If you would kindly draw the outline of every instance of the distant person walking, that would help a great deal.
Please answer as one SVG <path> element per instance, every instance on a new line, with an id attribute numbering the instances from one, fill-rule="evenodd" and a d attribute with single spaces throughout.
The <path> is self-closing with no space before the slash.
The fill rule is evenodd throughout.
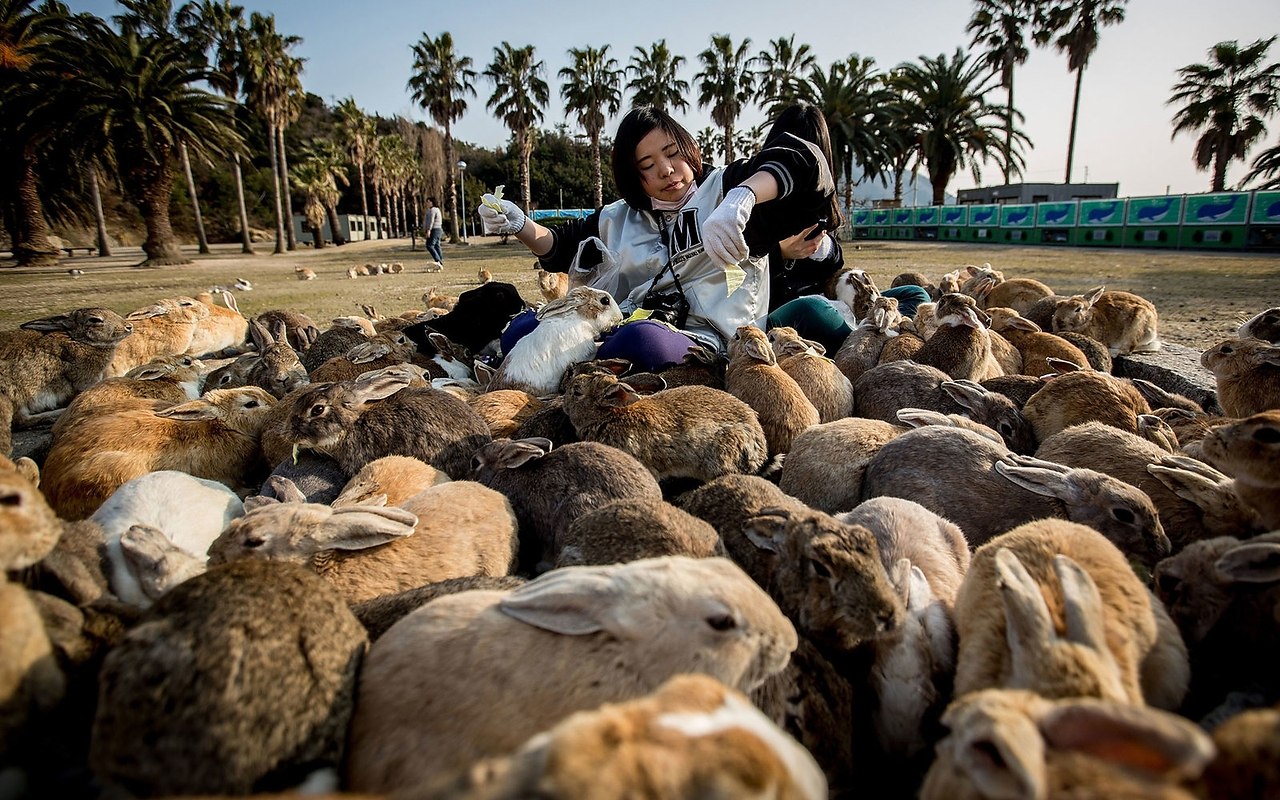
<path id="1" fill-rule="evenodd" d="M 443 233 L 443 225 L 442 216 L 435 197 L 427 197 L 427 209 L 424 221 L 424 227 L 427 237 L 426 250 L 437 263 L 443 264 L 441 245 Z"/>

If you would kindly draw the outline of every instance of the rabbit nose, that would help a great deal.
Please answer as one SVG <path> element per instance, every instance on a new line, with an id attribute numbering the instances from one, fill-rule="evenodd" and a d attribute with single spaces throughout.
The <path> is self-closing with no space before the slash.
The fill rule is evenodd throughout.
<path id="1" fill-rule="evenodd" d="M 898 625 L 897 615 L 894 610 L 890 609 L 881 612 L 875 616 L 876 630 L 878 633 L 882 633 L 894 630 Z"/>

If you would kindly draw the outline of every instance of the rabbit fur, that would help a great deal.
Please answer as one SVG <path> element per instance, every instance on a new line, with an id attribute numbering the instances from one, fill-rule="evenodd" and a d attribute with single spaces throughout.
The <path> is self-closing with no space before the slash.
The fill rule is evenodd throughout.
<path id="1" fill-rule="evenodd" d="M 1235 489 L 1240 498 L 1258 513 L 1265 528 L 1269 530 L 1280 530 L 1280 410 L 1257 413 L 1244 419 L 1215 427 L 1207 433 L 1201 443 L 1206 460 L 1212 465 L 1235 478 Z"/>
<path id="2" fill-rule="evenodd" d="M 853 408 L 853 389 L 851 381 L 841 372 L 832 359 L 825 357 L 825 348 L 819 343 L 801 338 L 793 327 L 776 327 L 769 330 L 768 338 L 780 368 L 796 382 L 818 412 L 820 424 L 851 416 Z"/>
<path id="3" fill-rule="evenodd" d="M 384 791 L 461 769 L 479 758 L 509 754 L 530 737 L 576 712 L 645 695 L 673 675 L 690 672 L 704 673 L 742 691 L 751 689 L 784 666 L 797 644 L 796 631 L 770 598 L 727 559 L 691 559 L 672 556 L 613 566 L 560 568 L 510 592 L 470 591 L 438 598 L 401 619 L 375 643 L 364 663 L 350 735 L 345 785 L 356 791 Z M 492 707 L 521 707 L 520 715 L 494 715 Z M 560 690 L 563 685 L 578 687 L 573 693 Z"/>
<path id="4" fill-rule="evenodd" d="M 765 332 L 753 326 L 740 326 L 728 346 L 730 360 L 726 373 L 726 391 L 744 402 L 755 411 L 764 431 L 770 454 L 786 453 L 797 435 L 820 421 L 817 410 L 793 378 L 779 367 Z"/>
<path id="5" fill-rule="evenodd" d="M 1107 347 L 1111 356 L 1126 354 L 1158 351 L 1162 346 L 1157 334 L 1158 316 L 1155 306 L 1149 301 L 1135 294 L 1121 291 L 1106 292 L 1102 285 L 1080 295 L 1075 295 L 1057 302 L 1054 310 L 1052 327 L 1054 332 L 1066 331 L 1084 334 L 1101 342 Z"/>
<path id="6" fill-rule="evenodd" d="M 160 300 L 150 306 L 133 311 L 125 318 L 133 327 L 133 335 L 117 347 L 104 377 L 120 377 L 134 367 L 145 364 L 155 357 L 187 353 L 196 334 L 198 326 L 211 315 L 208 307 L 191 297 L 180 296 Z"/>
<path id="7" fill-rule="evenodd" d="M 669 555 L 680 555 L 695 558 L 705 558 L 725 555 L 724 548 L 715 529 L 706 522 L 660 499 L 648 498 L 631 498 L 609 501 L 580 515 L 556 537 L 558 546 L 553 567 L 614 564 Z"/>
<path id="8" fill-rule="evenodd" d="M 1280 408 L 1280 346 L 1266 343 L 1259 339 L 1229 339 L 1205 351 L 1201 357 L 1201 364 L 1215 376 L 1219 403 L 1227 416 L 1244 417 L 1263 411 Z"/>
<path id="9" fill-rule="evenodd" d="M 622 322 L 623 318 L 617 304 L 607 292 L 583 286 L 572 289 L 562 298 L 545 303 L 536 314 L 537 326 L 517 342 L 505 356 L 488 390 L 517 388 L 536 396 L 554 393 L 566 368 L 573 363 L 591 359 L 595 355 L 597 338 Z"/>
<path id="10" fill-rule="evenodd" d="M 834 514 L 854 508 L 860 501 L 862 478 L 867 461 L 881 446 L 908 428 L 880 420 L 853 417 L 811 427 L 796 438 L 783 464 L 779 487 L 786 493 L 816 509 Z"/>

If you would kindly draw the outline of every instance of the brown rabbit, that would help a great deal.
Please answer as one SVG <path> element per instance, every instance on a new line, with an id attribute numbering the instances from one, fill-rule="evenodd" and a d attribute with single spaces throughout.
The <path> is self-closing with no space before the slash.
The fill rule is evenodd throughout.
<path id="1" fill-rule="evenodd" d="M 37 421 L 42 414 L 56 409 L 77 394 L 100 381 L 112 360 L 118 344 L 132 333 L 133 327 L 116 313 L 104 308 L 82 308 L 65 314 L 24 323 L 21 330 L 0 334 L 0 456 L 11 452 L 11 431 L 14 423 L 25 424 Z"/>
<path id="2" fill-rule="evenodd" d="M 487 424 L 463 401 L 445 392 L 429 388 L 411 388 L 408 369 L 394 368 L 377 372 L 356 381 L 315 385 L 295 397 L 286 435 L 296 445 L 315 449 L 333 458 L 351 476 L 368 462 L 386 455 L 410 455 L 448 473 L 455 481 L 467 476 L 472 453 L 492 439 Z"/>
<path id="3" fill-rule="evenodd" d="M 1280 346 L 1271 344 L 1259 339 L 1229 339 L 1202 353 L 1201 364 L 1215 375 L 1219 402 L 1224 412 L 1229 416 L 1244 417 L 1270 409 L 1280 409 Z"/>
<path id="4" fill-rule="evenodd" d="M 848 268 L 837 273 L 828 280 L 825 293 L 828 298 L 842 301 L 852 314 L 851 326 L 863 320 L 870 313 L 872 302 L 881 294 L 871 278 L 864 270 Z"/>
<path id="5" fill-rule="evenodd" d="M 804 430 L 820 422 L 819 414 L 795 380 L 778 366 L 766 334 L 755 326 L 740 326 L 728 347 L 730 359 L 726 374 L 726 390 L 756 411 L 768 442 L 770 454 L 788 453 L 793 439 Z"/>
<path id="6" fill-rule="evenodd" d="M 484 268 L 480 268 L 477 275 L 479 283 L 484 284 L 493 281 L 493 276 L 490 270 Z"/>
<path id="7" fill-rule="evenodd" d="M 953 293 L 943 296 L 938 303 L 936 311 L 939 328 L 914 356 L 918 363 L 936 367 L 956 379 L 981 381 L 1004 373 L 992 357 L 991 338 L 986 326 L 991 318 L 977 308 L 976 300 L 964 294 Z"/>
<path id="8" fill-rule="evenodd" d="M 1081 367 L 1088 366 L 1088 359 L 1080 349 L 1058 336 L 1044 332 L 1034 323 L 1022 317 L 1017 310 L 1006 307 L 988 307 L 987 311 L 991 318 L 991 329 L 1002 336 L 1018 349 L 1022 356 L 1022 369 L 1017 372 L 1035 377 L 1055 372 L 1045 360 L 1051 357 L 1072 362 Z"/>
<path id="9" fill-rule="evenodd" d="M 543 297 L 549 302 L 565 296 L 569 288 L 569 273 L 549 272 L 536 266 L 538 286 Z"/>
<path id="10" fill-rule="evenodd" d="M 1074 295 L 1056 303 L 1053 319 L 1053 332 L 1067 331 L 1081 333 L 1103 342 L 1113 356 L 1129 353 L 1158 351 L 1162 345 L 1157 334 L 1158 315 L 1155 306 L 1149 301 L 1135 294 L 1119 291 L 1106 292 L 1104 286 L 1099 286 L 1082 295 Z"/>
<path id="11" fill-rule="evenodd" d="M 1244 502 L 1255 509 L 1261 517 L 1265 527 L 1271 530 L 1280 530 L 1280 411 L 1265 411 L 1231 423 L 1215 427 L 1203 438 L 1203 451 L 1209 463 L 1236 479 L 1236 492 Z"/>
<path id="12" fill-rule="evenodd" d="M 141 366 L 157 356 L 182 354 L 188 352 L 200 326 L 210 317 L 209 307 L 190 297 L 180 296 L 163 299 L 150 306 L 133 311 L 126 318 L 133 326 L 133 336 L 117 346 L 106 377 L 120 377 L 136 366 Z"/>
<path id="13" fill-rule="evenodd" d="M 1021 314 L 1028 310 L 1038 301 L 1045 297 L 1053 296 L 1053 290 L 1042 282 L 1027 278 L 1012 278 L 996 284 L 980 301 L 980 305 L 985 311 L 995 307 L 1005 307 L 1012 308 Z"/>
<path id="14" fill-rule="evenodd" d="M 1024 404 L 1023 411 L 1034 427 L 1037 439 L 1042 441 L 1067 427 L 1090 421 L 1098 421 L 1131 433 L 1138 433 L 1138 416 L 1151 411 L 1147 401 L 1133 385 L 1109 375 L 1090 370 L 1083 370 L 1059 375 L 1050 380 Z"/>
<path id="15" fill-rule="evenodd" d="M 55 440 L 71 427 L 100 414 L 110 413 L 127 408 L 152 408 L 155 401 L 162 401 L 166 407 L 199 397 L 199 362 L 188 356 L 168 356 L 157 358 L 148 364 L 135 368 L 122 377 L 106 379 L 76 396 L 55 423 L 52 430 Z"/>
<path id="16" fill-rule="evenodd" d="M 250 334 L 259 355 L 249 368 L 246 377 L 246 384 L 262 388 L 278 400 L 295 389 L 309 382 L 307 373 L 294 349 L 288 342 L 286 323 L 276 319 L 273 332 L 269 332 L 262 322 L 262 318 L 257 318 L 250 324 Z"/>
<path id="17" fill-rule="evenodd" d="M 784 372 L 793 378 L 819 413 L 820 421 L 824 423 L 851 416 L 853 404 L 853 390 L 851 381 L 840 372 L 834 361 L 825 357 L 825 349 L 821 344 L 800 337 L 793 327 L 776 327 L 769 331 L 769 342 L 778 360 L 778 364 Z"/>
<path id="18" fill-rule="evenodd" d="M 1254 316 L 1239 326 L 1237 333 L 1238 338 L 1256 338 L 1274 344 L 1280 344 L 1280 307 L 1272 307 Z"/>
<path id="19" fill-rule="evenodd" d="M 857 381 L 863 373 L 875 366 L 879 361 L 884 348 L 898 336 L 898 328 L 902 321 L 896 298 L 878 296 L 873 299 L 866 314 L 845 339 L 834 357 L 836 367 L 851 381 Z"/>
<path id="20" fill-rule="evenodd" d="M 611 374 L 584 374 L 572 379 L 564 398 L 564 410 L 581 439 L 612 445 L 636 457 L 659 478 L 687 477 L 708 481 L 725 474 L 757 472 L 768 457 L 768 444 L 755 411 L 729 393 L 703 386 L 682 386 L 643 397 Z"/>

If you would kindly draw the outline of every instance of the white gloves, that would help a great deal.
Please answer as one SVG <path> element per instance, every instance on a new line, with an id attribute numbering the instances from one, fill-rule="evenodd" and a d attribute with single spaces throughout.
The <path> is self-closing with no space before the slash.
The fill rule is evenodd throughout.
<path id="1" fill-rule="evenodd" d="M 739 186 L 729 191 L 703 224 L 701 230 L 704 249 L 716 265 L 723 268 L 736 265 L 750 254 L 743 233 L 756 201 L 756 196 L 750 188 Z"/>
<path id="2" fill-rule="evenodd" d="M 502 199 L 497 201 L 503 210 L 501 214 L 487 203 L 482 203 L 478 208 L 478 212 L 483 224 L 485 233 L 489 235 L 516 234 L 522 230 L 528 218 L 523 210 L 509 200 Z"/>

